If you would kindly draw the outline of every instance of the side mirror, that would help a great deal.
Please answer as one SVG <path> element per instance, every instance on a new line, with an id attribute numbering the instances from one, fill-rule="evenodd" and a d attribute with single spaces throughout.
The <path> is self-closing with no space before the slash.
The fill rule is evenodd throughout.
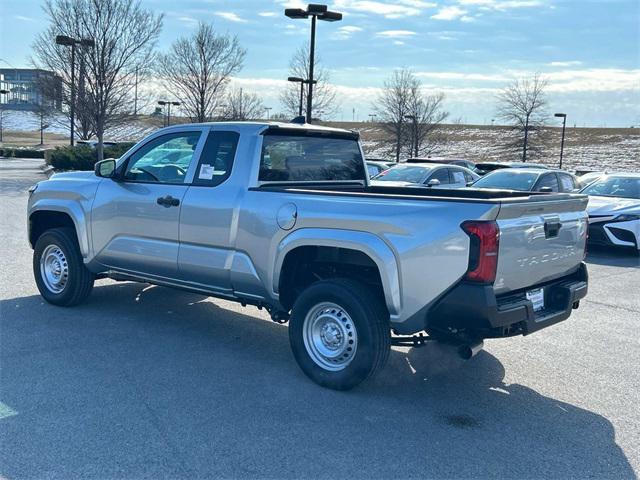
<path id="1" fill-rule="evenodd" d="M 539 190 L 539 192 L 546 193 L 552 193 L 553 191 L 554 190 L 550 187 L 546 186 L 545 187 L 541 187 Z"/>
<path id="2" fill-rule="evenodd" d="M 115 159 L 106 159 L 96 163 L 94 169 L 96 176 L 104 178 L 114 178 L 116 175 L 116 163 Z"/>
<path id="3" fill-rule="evenodd" d="M 427 184 L 427 187 L 433 187 L 438 186 L 442 183 L 437 179 L 430 179 Z"/>

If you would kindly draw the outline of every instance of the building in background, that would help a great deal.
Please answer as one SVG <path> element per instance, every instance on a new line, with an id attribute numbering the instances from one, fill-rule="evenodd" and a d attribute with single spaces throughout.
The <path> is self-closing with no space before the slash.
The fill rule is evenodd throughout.
<path id="1" fill-rule="evenodd" d="M 0 68 L 0 89 L 8 90 L 9 93 L 1 96 L 0 101 L 4 110 L 16 110 L 37 111 L 42 106 L 58 110 L 62 108 L 62 80 L 52 72 L 40 69 L 28 69 Z M 47 84 L 46 90 L 40 86 Z M 47 90 L 46 96 L 42 93 Z"/>

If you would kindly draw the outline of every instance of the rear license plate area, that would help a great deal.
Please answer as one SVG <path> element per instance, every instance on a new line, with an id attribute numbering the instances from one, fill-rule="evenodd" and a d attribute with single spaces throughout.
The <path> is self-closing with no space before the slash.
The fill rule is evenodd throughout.
<path id="1" fill-rule="evenodd" d="M 526 292 L 526 296 L 527 300 L 531 301 L 533 306 L 533 310 L 536 312 L 543 310 L 545 307 L 544 288 L 536 288 L 538 289 L 533 289 Z"/>

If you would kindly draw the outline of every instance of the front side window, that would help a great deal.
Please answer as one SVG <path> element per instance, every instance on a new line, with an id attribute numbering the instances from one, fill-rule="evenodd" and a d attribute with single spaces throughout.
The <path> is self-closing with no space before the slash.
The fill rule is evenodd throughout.
<path id="1" fill-rule="evenodd" d="M 546 187 L 551 189 L 552 192 L 559 192 L 559 185 L 558 180 L 555 174 L 547 174 L 542 177 L 536 186 L 535 191 L 541 191 L 541 189 Z"/>
<path id="2" fill-rule="evenodd" d="M 435 180 L 434 179 L 439 181 L 441 185 L 448 184 L 452 183 L 450 182 L 449 169 L 445 168 L 443 168 L 434 172 L 428 179 L 428 181 L 433 180 Z"/>
<path id="3" fill-rule="evenodd" d="M 124 180 L 140 182 L 161 183 L 183 183 L 188 169 L 194 157 L 195 151 L 201 132 L 195 131 L 174 133 L 161 136 L 149 142 L 132 154 L 128 161 L 124 176 Z"/>
<path id="4" fill-rule="evenodd" d="M 327 135 L 300 134 L 292 133 L 290 134 L 265 134 L 263 141 L 262 152 L 259 176 L 259 181 L 364 181 L 366 175 L 363 160 L 357 139 L 334 137 Z"/>

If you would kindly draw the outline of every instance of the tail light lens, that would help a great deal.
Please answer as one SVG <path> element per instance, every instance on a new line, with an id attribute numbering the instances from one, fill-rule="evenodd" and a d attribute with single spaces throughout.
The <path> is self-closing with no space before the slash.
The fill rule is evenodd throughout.
<path id="1" fill-rule="evenodd" d="M 470 247 L 469 266 L 465 278 L 470 281 L 489 284 L 495 282 L 497 268 L 500 232 L 496 221 L 470 221 L 462 223 L 461 227 L 470 236 Z"/>

